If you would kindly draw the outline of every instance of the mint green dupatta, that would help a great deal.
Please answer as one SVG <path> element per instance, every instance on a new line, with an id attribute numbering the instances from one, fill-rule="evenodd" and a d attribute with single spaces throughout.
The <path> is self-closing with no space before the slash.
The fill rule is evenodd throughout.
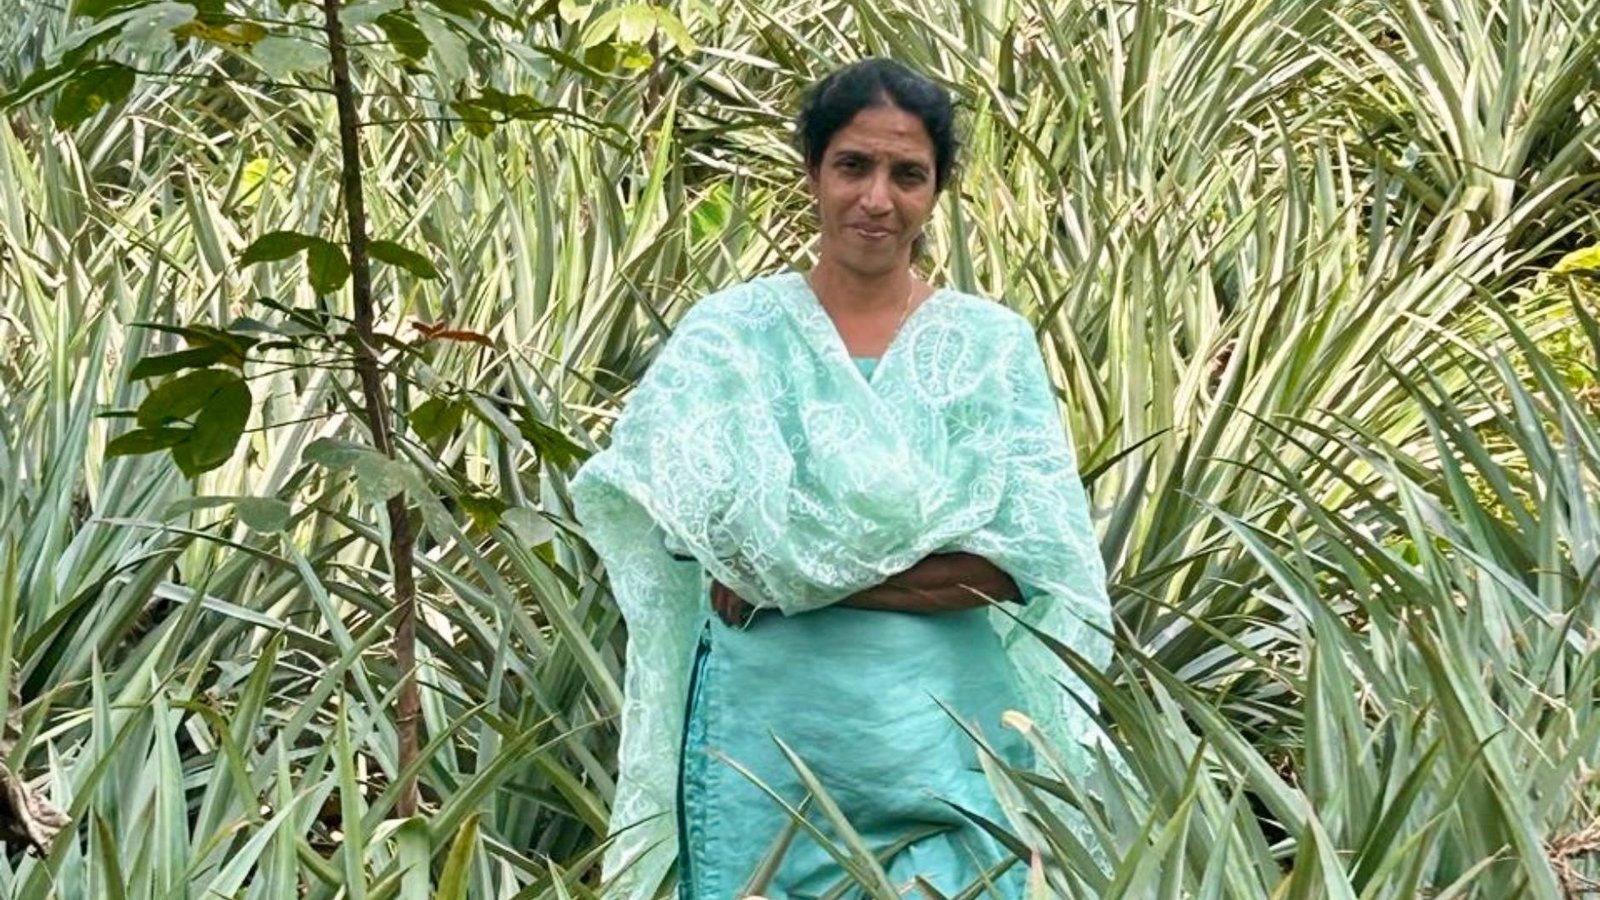
<path id="1" fill-rule="evenodd" d="M 746 282 L 704 299 L 686 314 L 627 402 L 607 449 L 588 460 L 570 486 L 577 516 L 606 569 L 629 628 L 619 778 L 612 813 L 607 897 L 653 897 L 675 858 L 678 754 L 696 637 L 709 614 L 705 590 L 713 577 L 752 603 L 794 615 L 824 607 L 896 574 L 932 553 L 963 550 L 986 558 L 1014 576 L 1028 600 L 1013 613 L 1103 667 L 1109 656 L 1110 616 L 1102 565 L 1070 444 L 1032 329 L 1023 318 L 988 299 L 941 290 L 915 309 L 868 379 L 856 368 L 830 319 L 797 272 Z M 1084 772 L 1090 759 L 1082 745 L 1099 731 L 1062 684 L 1089 701 L 1088 693 L 1052 653 L 999 609 L 990 613 L 1036 725 Z"/>

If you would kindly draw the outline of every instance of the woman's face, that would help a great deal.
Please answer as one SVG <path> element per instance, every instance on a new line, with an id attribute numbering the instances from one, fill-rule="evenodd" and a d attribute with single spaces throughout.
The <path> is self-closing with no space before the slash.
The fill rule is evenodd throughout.
<path id="1" fill-rule="evenodd" d="M 865 108 L 833 135 L 817 167 L 808 174 L 808 185 L 820 208 L 821 258 L 862 276 L 881 276 L 909 263 L 913 244 L 936 203 L 934 146 L 920 118 L 891 104 Z"/>

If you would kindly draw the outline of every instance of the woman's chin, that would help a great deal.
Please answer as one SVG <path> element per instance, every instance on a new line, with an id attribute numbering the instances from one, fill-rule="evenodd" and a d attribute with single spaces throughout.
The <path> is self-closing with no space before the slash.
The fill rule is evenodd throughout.
<path id="1" fill-rule="evenodd" d="M 832 254 L 824 254 L 831 257 L 831 261 L 842 269 L 863 277 L 871 277 L 889 274 L 903 268 L 909 264 L 909 252 L 904 248 L 890 245 L 880 246 L 874 242 L 863 246 L 850 246 Z"/>

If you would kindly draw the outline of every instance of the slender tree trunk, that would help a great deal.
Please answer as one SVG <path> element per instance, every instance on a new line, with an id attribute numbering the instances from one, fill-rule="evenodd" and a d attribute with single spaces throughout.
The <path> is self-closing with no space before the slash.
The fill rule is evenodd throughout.
<path id="1" fill-rule="evenodd" d="M 346 212 L 354 312 L 355 363 L 360 379 L 367 422 L 375 449 L 389 457 L 395 456 L 387 394 L 375 348 L 371 273 L 359 143 L 359 122 L 340 13 L 341 0 L 323 0 L 342 155 L 342 190 Z M 397 700 L 398 766 L 403 772 L 411 766 L 418 753 L 419 696 L 415 674 L 416 606 L 414 576 L 414 536 L 404 493 L 386 501 L 390 528 L 390 553 L 396 611 L 392 651 L 401 682 Z M 408 776 L 399 787 L 396 814 L 403 818 L 415 814 L 417 803 L 415 779 Z"/>

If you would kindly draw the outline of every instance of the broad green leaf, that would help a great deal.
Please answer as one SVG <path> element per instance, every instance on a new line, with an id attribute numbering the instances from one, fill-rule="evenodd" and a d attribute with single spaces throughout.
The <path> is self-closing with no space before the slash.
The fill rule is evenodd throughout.
<path id="1" fill-rule="evenodd" d="M 470 73 L 470 61 L 466 42 L 446 20 L 426 10 L 418 9 L 415 14 L 416 22 L 428 42 L 430 55 L 435 65 L 435 73 L 445 84 L 453 86 L 465 80 Z"/>
<path id="2" fill-rule="evenodd" d="M 405 58 L 413 62 L 421 60 L 428 55 L 429 47 L 428 38 L 418 25 L 413 15 L 405 11 L 393 11 L 379 16 L 376 21 L 398 53 Z"/>
<path id="3" fill-rule="evenodd" d="M 589 454 L 587 450 L 573 441 L 560 431 L 525 414 L 517 419 L 517 427 L 522 436 L 532 445 L 542 460 L 552 465 L 564 467 L 587 458 Z"/>
<path id="4" fill-rule="evenodd" d="M 369 451 L 352 462 L 351 469 L 356 481 L 357 493 L 363 503 L 376 506 L 403 493 L 412 482 L 408 465 L 401 461 L 387 458 L 375 451 Z"/>
<path id="5" fill-rule="evenodd" d="M 149 428 L 188 418 L 198 412 L 211 401 L 214 395 L 229 385 L 244 385 L 238 373 L 220 369 L 201 369 L 169 380 L 152 391 L 138 407 L 137 420 L 142 427 Z"/>
<path id="6" fill-rule="evenodd" d="M 93 817 L 95 838 L 90 845 L 95 868 L 93 874 L 104 892 L 105 900 L 126 900 L 127 881 L 120 863 L 121 849 L 104 818 L 96 811 Z"/>
<path id="7" fill-rule="evenodd" d="M 529 548 L 547 544 L 555 537 L 555 527 L 545 516 L 535 509 L 517 506 L 505 510 L 501 516 L 501 521 L 512 533 L 521 546 Z"/>
<path id="8" fill-rule="evenodd" d="M 102 61 L 80 67 L 63 83 L 57 97 L 53 113 L 54 124 L 63 129 L 69 129 L 83 122 L 106 106 L 119 104 L 129 96 L 136 79 L 135 72 L 129 67 L 116 62 Z"/>
<path id="9" fill-rule="evenodd" d="M 284 259 L 312 246 L 320 239 L 315 236 L 289 230 L 281 230 L 267 233 L 257 238 L 244 250 L 239 259 L 239 265 L 245 266 L 257 263 Z"/>
<path id="10" fill-rule="evenodd" d="M 330 438 L 319 438 L 306 446 L 300 456 L 306 462 L 314 463 L 335 471 L 347 469 L 354 465 L 356 461 L 364 456 L 375 452 L 370 447 L 345 440 Z"/>
<path id="11" fill-rule="evenodd" d="M 496 118 L 484 109 L 465 101 L 456 100 L 449 103 L 450 108 L 460 118 L 470 134 L 479 137 L 485 137 L 492 134 L 498 122 Z"/>
<path id="12" fill-rule="evenodd" d="M 343 249 L 333 242 L 318 238 L 313 241 L 307 250 L 308 279 L 312 287 L 320 294 L 328 294 L 339 290 L 349 278 L 351 273 L 350 265 Z"/>
<path id="13" fill-rule="evenodd" d="M 500 522 L 502 513 L 507 509 L 506 503 L 497 496 L 478 494 L 463 494 L 458 499 L 460 506 L 470 517 L 474 525 L 485 531 L 493 530 Z"/>
<path id="14" fill-rule="evenodd" d="M 4 95 L 0 95 L 0 112 L 8 109 L 57 86 L 75 74 L 81 64 L 77 63 L 62 63 L 56 65 L 37 69 L 30 74 Z"/>
<path id="15" fill-rule="evenodd" d="M 413 429 L 422 440 L 429 443 L 451 436 L 461 425 L 467 407 L 462 402 L 439 397 L 431 397 L 412 410 L 408 417 Z"/>
<path id="16" fill-rule="evenodd" d="M 251 393 L 243 381 L 238 378 L 222 385 L 209 398 L 196 416 L 192 435 L 187 440 L 173 448 L 173 458 L 185 475 L 193 477 L 222 465 L 231 458 L 246 425 L 252 402 Z"/>
<path id="17" fill-rule="evenodd" d="M 470 20 L 476 14 L 500 21 L 515 28 L 520 26 L 516 18 L 489 0 L 420 0 L 425 4 L 434 6 L 449 14 Z"/>
<path id="18" fill-rule="evenodd" d="M 688 54 L 695 51 L 697 44 L 685 25 L 673 11 L 665 7 L 653 7 L 657 32 L 667 38 L 672 47 L 680 53 Z"/>
<path id="19" fill-rule="evenodd" d="M 642 44 L 654 34 L 658 21 L 653 7 L 639 3 L 630 3 L 610 9 L 592 21 L 585 31 L 580 45 L 585 49 L 593 48 L 609 41 L 626 44 Z"/>
<path id="20" fill-rule="evenodd" d="M 287 526 L 291 517 L 291 508 L 289 502 L 273 497 L 240 497 L 235 500 L 234 507 L 240 521 L 253 530 L 262 533 L 275 533 L 283 531 Z"/>
<path id="21" fill-rule="evenodd" d="M 160 451 L 180 443 L 189 437 L 192 430 L 187 427 L 158 427 L 160 428 L 137 429 L 126 432 L 108 442 L 105 452 L 107 458 L 129 455 L 141 455 Z"/>
<path id="22" fill-rule="evenodd" d="M 440 273 L 426 257 L 395 242 L 386 240 L 374 240 L 369 245 L 369 252 L 372 258 L 404 269 L 416 277 L 433 280 L 439 279 Z"/>
<path id="23" fill-rule="evenodd" d="M 298 37 L 283 35 L 267 35 L 250 48 L 249 55 L 273 78 L 282 79 L 299 72 L 326 72 L 331 62 L 327 49 L 324 45 Z"/>
<path id="24" fill-rule="evenodd" d="M 268 36 L 267 28 L 257 23 L 226 17 L 221 21 L 196 20 L 174 29 L 174 34 L 181 38 L 191 38 L 235 49 L 247 49 Z"/>
<path id="25" fill-rule="evenodd" d="M 404 0 L 359 0 L 344 7 L 340 16 L 348 28 L 375 24 L 378 18 L 386 14 L 402 10 L 405 6 Z M 315 5 L 319 5 L 313 0 L 304 0 Z"/>
<path id="26" fill-rule="evenodd" d="M 121 44 L 134 52 L 157 57 L 171 50 L 174 44 L 174 31 L 195 19 L 196 7 L 186 3 L 164 0 L 140 8 L 127 16 L 128 20 L 122 29 Z"/>
<path id="27" fill-rule="evenodd" d="M 69 16 L 81 16 L 97 19 L 105 18 L 115 13 L 124 12 L 141 7 L 152 5 L 157 0 L 73 0 L 69 7 Z"/>
<path id="28" fill-rule="evenodd" d="M 229 349 L 218 343 L 171 353 L 144 357 L 139 360 L 132 369 L 129 377 L 135 381 L 169 374 L 187 369 L 206 367 L 222 361 L 230 355 Z"/>

